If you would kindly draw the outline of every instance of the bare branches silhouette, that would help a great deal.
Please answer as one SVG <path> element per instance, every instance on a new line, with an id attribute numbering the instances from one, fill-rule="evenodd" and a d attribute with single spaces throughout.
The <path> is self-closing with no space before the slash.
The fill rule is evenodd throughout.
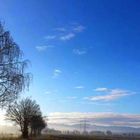
<path id="1" fill-rule="evenodd" d="M 28 98 L 27 98 L 25 99 L 24 99 L 10 106 L 9 107 L 7 111 L 7 118 L 12 121 L 16 123 L 18 126 L 19 124 L 22 134 L 22 135 L 24 138 L 28 138 L 29 134 L 29 129 L 30 127 L 31 135 L 34 134 L 32 135 L 40 134 L 42 129 L 45 128 L 46 124 L 44 120 L 43 119 L 42 114 L 40 110 L 40 108 L 38 104 L 35 103 L 37 102 Z"/>
<path id="2" fill-rule="evenodd" d="M 30 80 L 31 78 L 31 74 L 27 73 L 25 73 L 25 69 L 27 66 L 28 61 L 22 59 L 22 54 L 23 54 L 19 47 L 14 41 L 11 36 L 9 31 L 5 31 L 3 26 L 1 22 L 0 23 L 0 107 L 7 105 L 9 103 L 13 102 L 18 97 L 19 93 L 23 91 L 26 87 L 29 87 Z"/>

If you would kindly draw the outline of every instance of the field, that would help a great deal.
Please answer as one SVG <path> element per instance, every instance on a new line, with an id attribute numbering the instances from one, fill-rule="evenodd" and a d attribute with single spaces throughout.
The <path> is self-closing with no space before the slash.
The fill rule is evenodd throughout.
<path id="1" fill-rule="evenodd" d="M 140 137 L 128 137 L 124 136 L 126 137 L 122 136 L 81 136 L 65 135 L 46 135 L 48 136 L 43 136 L 36 138 L 29 138 L 29 140 L 140 140 Z M 0 138 L 0 140 L 24 140 L 20 138 L 9 137 L 9 138 L 5 136 L 6 137 Z"/>

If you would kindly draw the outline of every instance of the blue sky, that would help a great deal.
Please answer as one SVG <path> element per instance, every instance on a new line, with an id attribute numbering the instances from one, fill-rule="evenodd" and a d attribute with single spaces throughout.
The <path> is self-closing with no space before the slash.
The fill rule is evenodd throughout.
<path id="1" fill-rule="evenodd" d="M 21 96 L 30 96 L 40 104 L 41 108 L 45 115 L 54 112 L 107 112 L 120 113 L 139 114 L 140 112 L 138 106 L 140 106 L 140 88 L 139 84 L 140 78 L 140 18 L 139 0 L 119 0 L 115 1 L 111 0 L 106 1 L 102 0 L 54 0 L 41 0 L 37 1 L 33 0 L 0 0 L 0 19 L 5 22 L 5 27 L 10 30 L 14 39 L 20 46 L 24 53 L 24 57 L 31 61 L 28 71 L 32 73 L 34 77 L 30 87 L 30 91 Z"/>

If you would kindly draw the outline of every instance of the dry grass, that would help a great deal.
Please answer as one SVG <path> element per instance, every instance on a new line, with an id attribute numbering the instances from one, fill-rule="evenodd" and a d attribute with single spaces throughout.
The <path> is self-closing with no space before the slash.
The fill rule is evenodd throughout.
<path id="1" fill-rule="evenodd" d="M 89 136 L 74 136 L 70 135 L 72 136 L 68 135 L 46 135 L 48 136 L 43 136 L 36 138 L 30 138 L 27 140 L 140 140 L 140 138 L 136 138 L 122 137 L 111 137 L 103 136 L 105 137 L 101 136 L 103 137 L 99 136 L 101 137 Z M 24 139 L 13 137 L 8 137 L 4 136 L 6 137 L 1 137 L 0 140 L 24 140 Z"/>

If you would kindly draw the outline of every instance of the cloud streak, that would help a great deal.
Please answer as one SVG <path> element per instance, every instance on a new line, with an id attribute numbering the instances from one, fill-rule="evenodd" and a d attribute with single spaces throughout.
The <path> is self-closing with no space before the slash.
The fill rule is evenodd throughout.
<path id="1" fill-rule="evenodd" d="M 64 41 L 69 40 L 75 37 L 75 34 L 73 33 L 70 33 L 60 36 L 60 40 Z"/>
<path id="2" fill-rule="evenodd" d="M 76 24 L 76 25 L 71 26 L 73 25 L 71 25 L 66 28 L 67 27 L 60 27 L 54 28 L 52 33 L 49 36 L 49 34 L 44 37 L 45 40 L 50 43 L 54 44 L 54 41 L 60 41 L 58 42 L 62 41 L 65 42 L 63 41 L 68 41 L 76 37 L 77 35 L 78 34 L 84 31 L 85 29 L 86 28 L 82 25 L 80 25 Z M 49 48 L 53 48 L 52 47 L 51 45 L 42 45 L 34 47 L 40 52 L 42 52 Z M 86 53 L 85 51 L 81 50 L 74 50 L 74 53 L 78 55 L 81 55 Z"/>
<path id="3" fill-rule="evenodd" d="M 54 29 L 56 31 L 63 32 L 67 31 L 67 29 L 63 27 L 59 27 Z"/>
<path id="4" fill-rule="evenodd" d="M 97 92 L 102 92 L 106 94 L 104 95 L 100 95 L 89 97 L 88 98 L 89 100 L 94 101 L 111 101 L 116 100 L 123 97 L 132 95 L 135 94 L 127 90 L 118 89 L 114 89 L 102 88 L 98 88 L 94 90 Z"/>
<path id="5" fill-rule="evenodd" d="M 84 89 L 86 87 L 82 86 L 77 86 L 74 88 L 79 89 Z"/>
<path id="6" fill-rule="evenodd" d="M 77 34 L 82 32 L 86 29 L 85 28 L 83 25 L 79 25 L 78 24 L 74 25 L 73 26 L 71 25 L 67 27 L 60 27 L 54 28 L 55 33 L 53 34 L 55 35 L 49 35 L 45 36 L 45 39 L 48 40 L 55 40 L 53 39 L 60 41 L 68 41 L 72 39 L 77 36 Z"/>
<path id="7" fill-rule="evenodd" d="M 59 69 L 54 69 L 52 78 L 57 78 L 61 75 L 62 71 Z"/>
<path id="8" fill-rule="evenodd" d="M 44 39 L 48 40 L 52 40 L 56 38 L 56 36 L 54 35 L 49 35 L 44 37 L 46 38 Z"/>
<path id="9" fill-rule="evenodd" d="M 85 29 L 85 27 L 81 25 L 75 27 L 74 26 L 73 31 L 78 32 L 83 32 Z"/>
<path id="10" fill-rule="evenodd" d="M 77 97 L 75 96 L 68 96 L 67 99 L 77 99 Z"/>
<path id="11" fill-rule="evenodd" d="M 86 50 L 78 49 L 73 49 L 73 53 L 77 55 L 83 55 L 87 53 L 87 51 Z"/>
<path id="12" fill-rule="evenodd" d="M 108 91 L 108 88 L 96 88 L 95 91 L 100 92 L 104 92 Z"/>
<path id="13" fill-rule="evenodd" d="M 52 48 L 54 46 L 50 45 L 42 45 L 40 46 L 36 46 L 36 50 L 40 52 L 46 51 L 48 48 Z"/>

